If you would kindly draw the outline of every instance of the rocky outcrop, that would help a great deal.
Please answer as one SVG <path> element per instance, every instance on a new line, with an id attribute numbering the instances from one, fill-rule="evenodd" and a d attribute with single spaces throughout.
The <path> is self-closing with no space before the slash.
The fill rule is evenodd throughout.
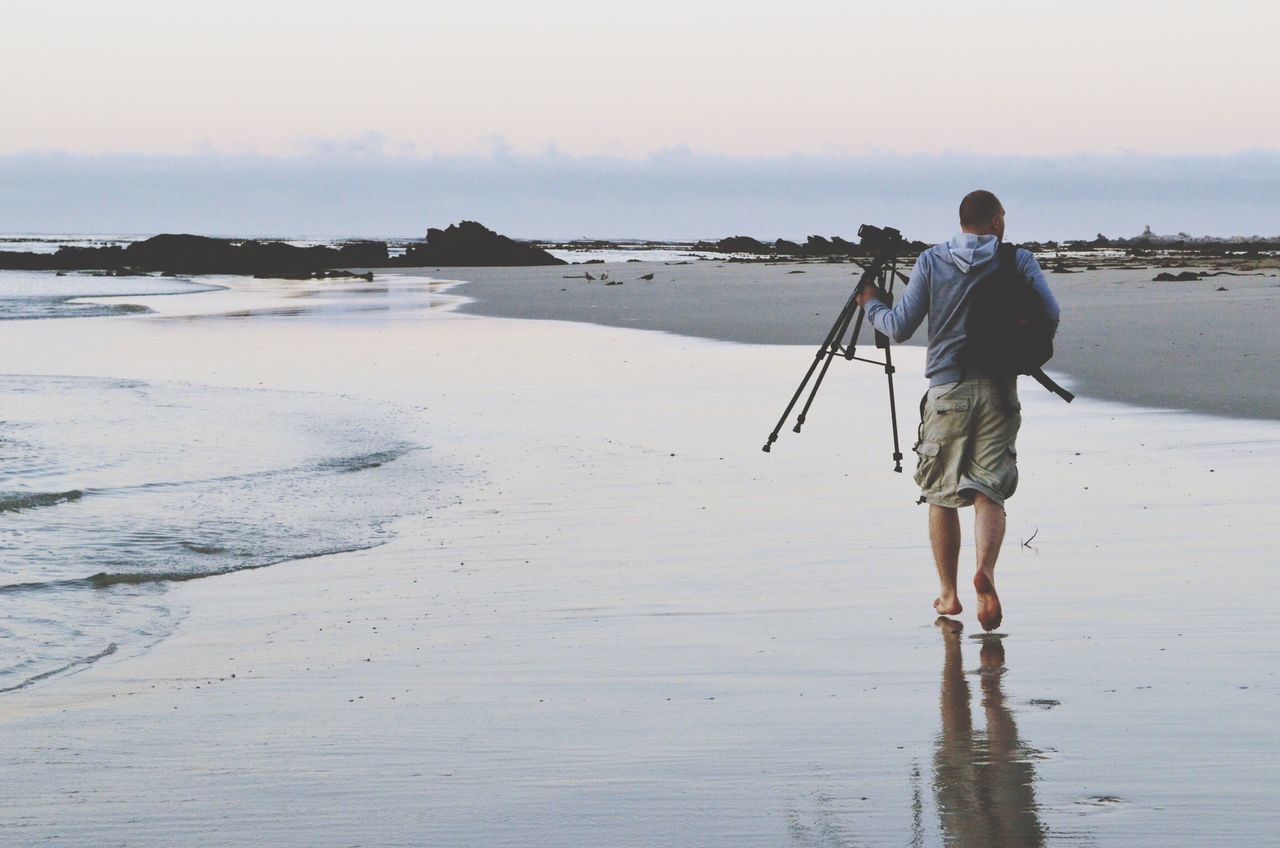
<path id="1" fill-rule="evenodd" d="M 809 259 L 820 258 L 837 258 L 868 255 L 874 252 L 871 248 L 848 241 L 838 236 L 825 237 L 811 234 L 803 244 L 780 238 L 770 244 L 747 236 L 736 236 L 722 239 L 716 242 L 700 241 L 693 246 L 693 250 L 707 252 L 742 254 L 764 257 L 788 257 Z M 920 252 L 928 247 L 923 242 L 903 242 L 901 253 Z"/>
<path id="2" fill-rule="evenodd" d="M 200 274 L 289 275 L 310 274 L 337 267 L 375 267 L 388 265 L 386 242 L 353 242 L 336 247 L 318 246 L 303 247 L 280 242 L 224 239 L 182 234 L 162 234 L 121 247 L 62 247 L 55 254 L 0 253 L 0 268 L 31 270 L 85 270 L 155 272 L 173 274 Z"/>
<path id="3" fill-rule="evenodd" d="M 385 241 L 353 241 L 334 246 L 299 246 L 277 241 L 227 239 L 185 234 L 162 234 L 124 246 L 88 247 L 63 247 L 53 254 L 0 252 L 0 269 L 185 274 L 232 274 L 264 277 L 319 278 L 336 275 L 332 269 L 373 268 L 396 266 L 521 266 L 566 264 L 545 251 L 495 233 L 476 222 L 465 221 L 444 230 L 430 229 L 424 242 L 410 245 L 405 255 L 391 259 Z"/>
<path id="4" fill-rule="evenodd" d="M 527 266 L 562 265 L 567 263 L 532 245 L 516 241 L 496 233 L 473 221 L 465 221 L 444 229 L 429 229 L 425 241 L 419 245 L 411 245 L 403 256 L 395 264 L 411 267 L 442 266 Z"/>
<path id="5" fill-rule="evenodd" d="M 734 236 L 724 238 L 714 243 L 701 241 L 694 245 L 694 250 L 711 252 L 757 254 L 769 254 L 773 252 L 770 245 L 748 236 Z"/>

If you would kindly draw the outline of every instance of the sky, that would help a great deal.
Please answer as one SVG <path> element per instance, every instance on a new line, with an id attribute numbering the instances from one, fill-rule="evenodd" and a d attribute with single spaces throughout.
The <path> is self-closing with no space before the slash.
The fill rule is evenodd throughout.
<path id="1" fill-rule="evenodd" d="M 1251 0 L 1007 2 L 708 1 L 378 2 L 268 0 L 63 2 L 10 4 L 0 59 L 0 230 L 144 232 L 175 228 L 237 234 L 410 235 L 469 216 L 522 237 L 707 237 L 741 232 L 766 237 L 850 232 L 871 219 L 934 239 L 949 234 L 959 193 L 981 186 L 997 192 L 1032 239 L 1141 231 L 1280 235 L 1280 111 L 1273 107 L 1280 69 L 1271 40 L 1280 22 L 1280 6 Z"/>

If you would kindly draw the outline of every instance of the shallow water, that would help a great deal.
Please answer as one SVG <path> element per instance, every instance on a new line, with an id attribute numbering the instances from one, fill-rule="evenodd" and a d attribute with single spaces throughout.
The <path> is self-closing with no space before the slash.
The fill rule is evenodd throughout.
<path id="1" fill-rule="evenodd" d="M 0 320 L 12 320 L 81 317 L 98 317 L 146 312 L 146 307 L 123 301 L 93 301 L 86 298 L 188 294 L 216 290 L 218 286 L 181 277 L 103 275 L 88 273 L 71 273 L 0 271 Z"/>
<path id="2" fill-rule="evenodd" d="M 12 691 L 116 653 L 137 650 L 170 632 L 182 612 L 166 602 L 167 588 L 175 582 L 376 545 L 389 538 L 388 525 L 398 517 L 424 510 L 431 499 L 433 471 L 422 436 L 395 404 L 372 404 L 332 392 L 212 386 L 195 382 L 52 374 L 0 374 L 0 593 L 6 613 L 0 626 L 0 693 Z M 339 280 L 319 291 L 280 281 L 193 282 L 181 279 L 0 272 L 0 312 L 42 327 L 45 318 L 151 312 L 154 307 L 201 317 L 245 315 L 243 285 L 266 316 L 289 314 L 332 316 L 386 308 L 389 300 L 429 306 L 428 284 L 405 278 L 394 297 L 384 287 Z M 104 316 L 84 323 L 78 338 L 92 339 Z M 71 365 L 75 352 L 50 350 L 49 361 Z M 178 352 L 156 350 L 157 359 Z M 102 367 L 86 359 L 80 367 Z"/>
<path id="3" fill-rule="evenodd" d="M 4 539 L 0 555 L 0 592 L 7 612 L 0 633 L 0 693 L 100 655 L 165 635 L 172 623 L 163 598 L 166 583 L 380 544 L 391 519 L 422 507 L 421 487 L 398 486 L 406 474 L 431 476 L 422 446 L 405 438 L 394 412 L 314 393 L 231 389 L 93 378 L 0 376 L 0 516 Z"/>

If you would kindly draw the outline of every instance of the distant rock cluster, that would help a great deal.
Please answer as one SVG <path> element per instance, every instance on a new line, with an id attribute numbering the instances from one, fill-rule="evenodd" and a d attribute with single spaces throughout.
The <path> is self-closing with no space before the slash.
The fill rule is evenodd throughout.
<path id="1" fill-rule="evenodd" d="M 124 246 L 82 247 L 63 246 L 53 254 L 0 251 L 0 269 L 71 271 L 88 270 L 118 273 L 215 274 L 297 277 L 335 276 L 334 268 L 358 268 L 448 266 L 525 266 L 566 264 L 540 248 L 502 236 L 475 222 L 465 221 L 444 230 L 430 229 L 423 243 L 411 245 L 404 255 L 390 258 L 386 241 L 353 241 L 337 246 L 299 246 L 283 242 L 218 238 L 181 234 L 162 234 Z"/>
<path id="2" fill-rule="evenodd" d="M 1148 224 L 1141 235 L 1129 240 L 1119 239 L 1113 241 L 1135 244 L 1144 244 L 1168 246 L 1191 245 L 1266 245 L 1273 248 L 1280 247 L 1280 236 L 1262 236 L 1258 235 L 1225 237 L 1203 236 L 1194 236 L 1185 232 L 1180 232 L 1175 235 L 1164 235 L 1154 233 Z"/>
<path id="3" fill-rule="evenodd" d="M 875 249 L 858 243 L 854 243 L 837 236 L 825 237 L 818 235 L 810 235 L 804 244 L 780 238 L 772 242 L 764 242 L 748 236 L 732 236 L 715 242 L 701 241 L 694 244 L 692 249 L 696 251 L 771 257 L 818 258 L 833 258 L 870 255 Z M 908 242 L 902 244 L 902 253 L 918 252 L 928 248 L 923 242 Z"/>
<path id="4" fill-rule="evenodd" d="M 414 267 L 431 266 L 538 266 L 568 264 L 536 246 L 516 241 L 496 233 L 475 222 L 464 221 L 443 230 L 434 228 L 428 230 L 426 240 L 419 245 L 412 245 L 397 263 Z"/>

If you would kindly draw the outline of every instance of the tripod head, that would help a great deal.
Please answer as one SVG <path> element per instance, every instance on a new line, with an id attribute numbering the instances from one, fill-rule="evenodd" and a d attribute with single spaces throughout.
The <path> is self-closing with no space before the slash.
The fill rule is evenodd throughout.
<path id="1" fill-rule="evenodd" d="M 862 246 L 870 248 L 873 252 L 871 260 L 864 265 L 864 273 L 854 289 L 854 297 L 867 285 L 883 282 L 885 266 L 894 264 L 899 253 L 906 244 L 900 231 L 891 227 L 877 227 L 873 225 L 864 224 L 859 227 L 858 234 Z M 894 269 L 887 275 L 891 284 L 894 275 L 902 276 Z"/>

